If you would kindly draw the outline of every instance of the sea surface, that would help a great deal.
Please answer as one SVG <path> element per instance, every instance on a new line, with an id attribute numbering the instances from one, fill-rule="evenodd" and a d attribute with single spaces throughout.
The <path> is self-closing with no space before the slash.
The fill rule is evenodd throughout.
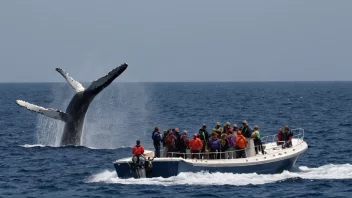
<path id="1" fill-rule="evenodd" d="M 0 197 L 187 197 L 352 197 L 352 82 L 275 82 L 231 83 L 123 83 L 115 82 L 95 98 L 87 113 L 82 140 L 82 146 L 59 147 L 63 123 L 29 111 L 16 105 L 15 100 L 20 99 L 45 107 L 65 110 L 75 91 L 66 83 L 0 83 Z M 152 149 L 151 133 L 155 125 L 162 129 L 178 127 L 189 132 L 189 136 L 196 132 L 204 122 L 211 129 L 218 120 L 223 124 L 228 121 L 239 124 L 245 119 L 251 126 L 258 125 L 262 136 L 277 134 L 278 128 L 288 125 L 292 128 L 305 128 L 305 138 L 310 148 L 301 156 L 292 170 L 272 175 L 213 173 L 183 173 L 171 178 L 135 179 L 118 179 L 111 162 L 131 155 L 131 148 L 139 138 L 146 148 Z"/>

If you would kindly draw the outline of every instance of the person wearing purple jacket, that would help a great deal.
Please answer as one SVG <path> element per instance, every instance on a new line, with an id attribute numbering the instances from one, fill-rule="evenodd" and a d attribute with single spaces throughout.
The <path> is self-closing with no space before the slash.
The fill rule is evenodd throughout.
<path id="1" fill-rule="evenodd" d="M 211 154 L 210 155 L 210 159 L 220 159 L 220 157 L 219 153 L 215 153 L 217 152 L 221 152 L 221 145 L 220 141 L 215 133 L 212 133 L 211 136 L 210 140 L 209 138 L 209 143 L 208 145 L 210 149 Z"/>
<path id="2" fill-rule="evenodd" d="M 228 144 L 228 148 L 226 149 L 227 155 L 225 156 L 229 159 L 234 159 L 235 153 L 234 155 L 236 144 L 236 138 L 233 134 L 233 131 L 229 131 L 228 133 L 227 140 Z"/>

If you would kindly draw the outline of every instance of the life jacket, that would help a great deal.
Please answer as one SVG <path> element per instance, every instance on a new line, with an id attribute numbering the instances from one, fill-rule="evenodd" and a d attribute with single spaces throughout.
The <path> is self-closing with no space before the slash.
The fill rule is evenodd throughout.
<path id="1" fill-rule="evenodd" d="M 192 138 L 194 139 L 190 140 L 189 145 L 192 151 L 193 150 L 201 150 L 203 146 L 203 145 L 202 141 L 198 138 Z"/>
<path id="2" fill-rule="evenodd" d="M 209 142 L 209 145 L 211 149 L 220 149 L 221 145 L 220 144 L 220 140 L 219 139 L 215 139 L 211 138 Z"/>
<path id="3" fill-rule="evenodd" d="M 140 145 L 141 146 L 136 146 L 138 145 L 134 146 L 132 150 L 133 156 L 136 156 L 144 154 L 144 147 Z"/>
<path id="4" fill-rule="evenodd" d="M 239 148 L 243 149 L 247 147 L 247 143 L 246 138 L 242 135 L 238 135 L 236 139 L 236 146 Z"/>
<path id="5" fill-rule="evenodd" d="M 228 146 L 231 147 L 235 147 L 236 145 L 236 139 L 234 135 L 233 134 L 229 134 L 231 135 L 228 135 L 227 142 L 228 140 Z"/>

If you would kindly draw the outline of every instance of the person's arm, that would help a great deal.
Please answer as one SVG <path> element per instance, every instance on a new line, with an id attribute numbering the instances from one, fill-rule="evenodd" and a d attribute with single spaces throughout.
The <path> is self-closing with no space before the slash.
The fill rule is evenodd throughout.
<path id="1" fill-rule="evenodd" d="M 155 132 L 153 132 L 152 135 L 152 140 L 154 140 L 154 136 Z"/>
<path id="2" fill-rule="evenodd" d="M 157 137 L 157 141 L 160 142 L 161 141 L 161 137 L 160 133 Z"/>

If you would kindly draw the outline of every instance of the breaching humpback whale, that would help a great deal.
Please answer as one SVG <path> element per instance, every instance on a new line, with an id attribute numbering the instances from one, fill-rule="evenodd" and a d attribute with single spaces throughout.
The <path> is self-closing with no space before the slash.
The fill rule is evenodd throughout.
<path id="1" fill-rule="evenodd" d="M 54 109 L 37 106 L 21 100 L 16 100 L 16 103 L 20 106 L 27 108 L 27 109 L 44 115 L 48 117 L 60 120 L 65 122 L 65 125 L 61 140 L 60 145 L 80 145 L 81 138 L 83 126 L 84 121 L 86 113 L 90 104 L 97 94 L 98 94 L 112 82 L 116 78 L 125 71 L 128 65 L 125 63 L 111 71 L 105 76 L 97 80 L 92 82 L 90 86 L 86 89 L 78 82 L 73 79 L 67 72 L 59 68 L 55 69 L 63 76 L 76 92 L 76 93 L 71 100 L 65 112 Z"/>

